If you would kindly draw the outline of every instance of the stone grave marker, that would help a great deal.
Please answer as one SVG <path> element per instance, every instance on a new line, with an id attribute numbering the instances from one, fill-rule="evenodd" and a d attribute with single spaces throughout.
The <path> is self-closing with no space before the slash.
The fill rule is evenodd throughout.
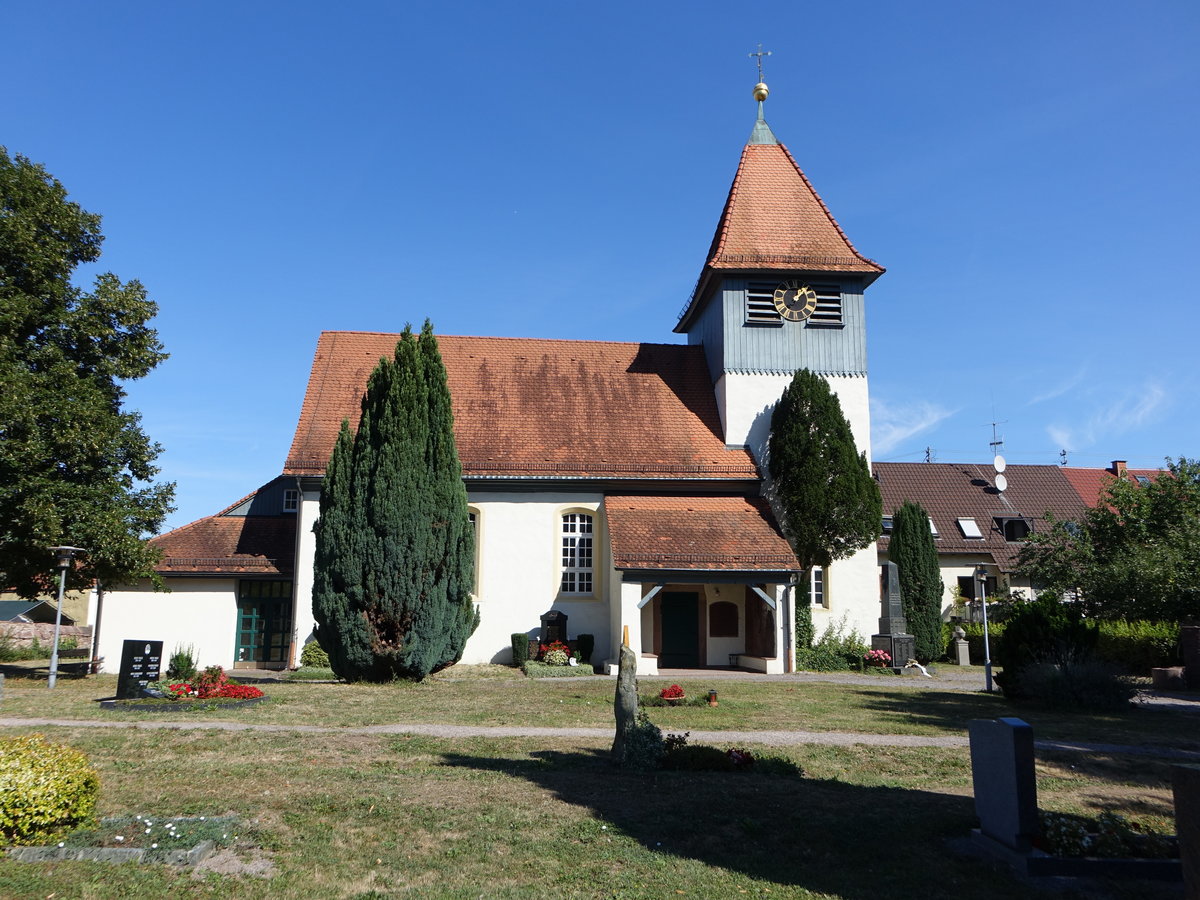
<path id="1" fill-rule="evenodd" d="M 134 699 L 142 696 L 142 690 L 149 682 L 160 680 L 160 675 L 163 641 L 125 640 L 123 644 L 122 658 L 118 677 L 117 699 Z"/>
<path id="2" fill-rule="evenodd" d="M 970 750 L 976 811 L 980 819 L 980 829 L 974 834 L 998 843 L 1011 850 L 1023 853 L 1029 851 L 1038 828 L 1033 731 L 1029 724 L 1018 718 L 1005 717 L 993 720 L 978 719 L 969 722 Z"/>

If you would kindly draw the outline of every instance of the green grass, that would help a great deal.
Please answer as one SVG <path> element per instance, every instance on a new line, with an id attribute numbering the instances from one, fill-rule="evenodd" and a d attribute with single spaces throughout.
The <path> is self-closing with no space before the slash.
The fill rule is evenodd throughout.
<path id="1" fill-rule="evenodd" d="M 969 754 L 965 748 L 806 746 L 769 749 L 802 767 L 803 779 L 758 773 L 624 772 L 609 765 L 607 739 L 456 739 L 340 732 L 245 732 L 44 726 L 3 728 L 6 735 L 36 730 L 86 751 L 102 777 L 99 816 L 234 816 L 242 822 L 274 866 L 267 878 L 88 862 L 20 863 L 0 858 L 0 897 L 130 897 L 550 897 L 617 898 L 709 897 L 864 898 L 887 894 L 926 898 L 1014 898 L 1039 896 L 1035 889 L 951 849 L 975 824 Z M 1036 736 L 1117 742 L 1198 745 L 1195 717 L 1136 709 L 1118 716 L 1057 715 L 1041 719 L 987 695 L 891 688 L 887 680 L 866 678 L 853 683 L 721 682 L 719 707 L 653 708 L 650 717 L 667 731 L 759 728 L 962 735 L 969 717 L 1019 714 L 1034 722 Z M 532 681 L 504 667 L 454 668 L 422 684 L 366 685 L 285 683 L 265 686 L 270 704 L 206 714 L 215 721 L 345 726 L 387 722 L 612 726 L 612 681 Z M 1162 832 L 1171 830 L 1170 766 L 1156 759 L 1058 752 L 1038 754 L 1039 802 L 1044 809 L 1089 815 L 1111 808 Z M 52 692 L 40 681 L 7 680 L 0 715 L 138 721 L 147 715 L 101 713 L 91 698 L 111 695 L 115 683 L 102 677 L 60 683 Z M 1108 897 L 1177 897 L 1178 887 L 1134 884 L 1110 887 Z M 698 680 L 682 686 L 697 696 L 709 686 Z M 247 860 L 255 853 L 244 841 L 237 851 Z"/>

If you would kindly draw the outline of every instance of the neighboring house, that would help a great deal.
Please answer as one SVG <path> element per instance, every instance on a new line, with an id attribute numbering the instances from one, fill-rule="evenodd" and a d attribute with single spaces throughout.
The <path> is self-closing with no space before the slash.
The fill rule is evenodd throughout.
<path id="1" fill-rule="evenodd" d="M 482 621 L 465 648 L 465 662 L 508 662 L 513 632 L 537 634 L 541 616 L 552 609 L 568 615 L 568 636 L 595 635 L 595 662 L 613 661 L 626 631 L 644 674 L 668 668 L 739 665 L 767 673 L 792 669 L 795 602 L 812 604 L 817 627 L 841 617 L 864 634 L 874 632 L 879 612 L 877 563 L 874 547 L 836 563 L 797 598 L 798 564 L 762 495 L 761 462 L 773 406 L 796 369 L 805 366 L 824 375 L 839 396 L 859 447 L 870 452 L 864 291 L 884 270 L 855 250 L 787 151 L 764 122 L 760 103 L 758 120 L 745 147 L 702 272 L 675 329 L 687 343 L 665 344 L 438 336 L 454 407 L 455 433 L 477 539 L 475 599 Z M 173 593 L 153 594 L 147 584 L 106 594 L 102 638 L 108 659 L 117 659 L 123 637 L 195 645 L 203 664 L 282 666 L 294 661 L 312 632 L 313 535 L 325 469 L 341 420 L 355 421 L 370 370 L 395 348 L 396 333 L 326 332 L 320 336 L 297 430 L 281 476 L 230 509 L 154 539 L 166 555 L 160 570 Z"/>
<path id="2" fill-rule="evenodd" d="M 0 623 L 9 622 L 31 624 L 53 624 L 56 619 L 56 603 L 39 600 L 31 601 L 19 600 L 0 600 Z M 60 618 L 61 624 L 68 625 L 74 625 L 76 620 L 64 611 Z"/>
<path id="3" fill-rule="evenodd" d="M 1116 478 L 1125 478 L 1141 484 L 1159 474 L 1158 470 L 1129 470 L 1123 461 L 1114 461 L 1109 469 L 1010 464 L 1004 470 L 1006 489 L 1000 492 L 995 485 L 995 472 L 991 465 L 935 463 L 874 463 L 873 469 L 883 497 L 884 533 L 879 542 L 879 564 L 887 562 L 891 516 L 906 499 L 921 503 L 929 515 L 938 551 L 944 589 L 943 610 L 948 614 L 956 599 L 977 600 L 979 584 L 975 576 L 980 565 L 986 570 L 986 596 L 1007 596 L 1018 590 L 1031 600 L 1037 588 L 1014 574 L 1021 543 L 1029 534 L 1045 532 L 1047 512 L 1062 520 L 1080 520 L 1087 508 L 1098 503 L 1105 488 Z"/>

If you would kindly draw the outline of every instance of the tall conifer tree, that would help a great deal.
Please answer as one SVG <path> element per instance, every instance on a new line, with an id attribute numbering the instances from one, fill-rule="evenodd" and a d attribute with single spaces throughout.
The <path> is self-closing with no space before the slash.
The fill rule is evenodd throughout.
<path id="1" fill-rule="evenodd" d="M 888 552 L 889 559 L 897 565 L 904 613 L 908 628 L 915 638 L 915 651 L 918 660 L 923 663 L 940 658 L 944 651 L 942 640 L 941 607 L 943 588 L 936 546 L 930 526 L 928 514 L 920 504 L 912 501 L 906 501 L 894 513 Z"/>
<path id="2" fill-rule="evenodd" d="M 337 674 L 351 680 L 420 679 L 458 661 L 479 620 L 470 597 L 473 580 L 474 537 L 469 523 L 466 494 L 454 440 L 451 402 L 445 369 L 428 319 L 418 340 L 407 325 L 391 360 L 383 359 L 369 378 L 357 433 L 344 421 L 326 473 L 318 524 L 314 573 L 314 610 L 318 638 Z"/>
<path id="3" fill-rule="evenodd" d="M 825 379 L 807 369 L 799 369 L 783 393 L 772 414 L 768 454 L 770 492 L 783 529 L 805 573 L 802 584 L 807 583 L 813 566 L 826 566 L 872 544 L 880 534 L 883 509 L 879 489 L 872 476 L 864 453 L 859 452 L 839 401 Z M 806 602 L 797 604 L 797 643 L 812 639 L 811 606 Z"/>

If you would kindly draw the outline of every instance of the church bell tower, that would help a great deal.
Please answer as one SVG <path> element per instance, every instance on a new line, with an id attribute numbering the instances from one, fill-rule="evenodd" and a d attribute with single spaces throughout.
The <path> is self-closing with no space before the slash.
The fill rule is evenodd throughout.
<path id="1" fill-rule="evenodd" d="M 674 331 L 687 334 L 689 343 L 703 345 L 713 381 L 727 447 L 748 447 L 761 463 L 769 430 L 771 410 L 796 370 L 805 367 L 825 377 L 839 398 L 860 450 L 870 456 L 864 291 L 885 269 L 856 251 L 785 146 L 777 140 L 764 118 L 763 107 L 769 91 L 761 79 L 754 89 L 759 114 L 743 153 L 698 283 Z"/>

